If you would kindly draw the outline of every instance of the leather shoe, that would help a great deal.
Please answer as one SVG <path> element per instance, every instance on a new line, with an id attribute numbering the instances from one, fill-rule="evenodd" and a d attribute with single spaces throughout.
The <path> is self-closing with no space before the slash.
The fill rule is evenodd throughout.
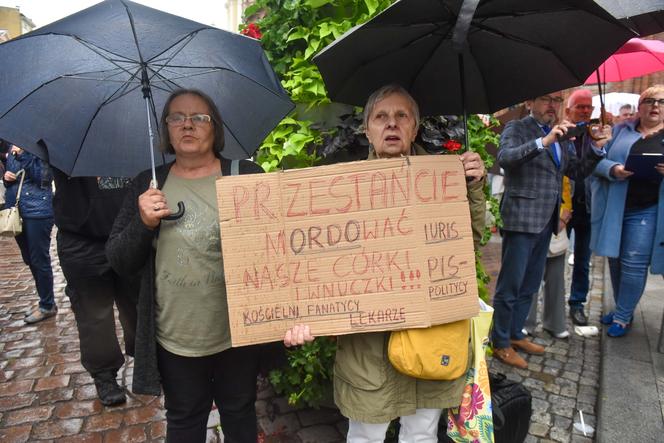
<path id="1" fill-rule="evenodd" d="M 98 396 L 102 404 L 106 406 L 111 406 L 121 404 L 126 402 L 126 397 L 125 390 L 119 386 L 113 374 L 109 373 L 103 373 L 94 377 L 94 381 Z"/>
<path id="2" fill-rule="evenodd" d="M 575 309 L 571 309 L 569 314 L 572 321 L 575 325 L 584 326 L 588 325 L 588 320 L 582 308 L 577 308 Z"/>
<path id="3" fill-rule="evenodd" d="M 508 365 L 523 369 L 528 369 L 528 363 L 511 347 L 506 348 L 494 348 L 493 354 L 497 359 Z"/>
<path id="4" fill-rule="evenodd" d="M 538 355 L 544 354 L 545 350 L 543 346 L 536 344 L 524 338 L 520 340 L 511 340 L 511 343 L 514 348 L 521 350 L 529 354 Z"/>

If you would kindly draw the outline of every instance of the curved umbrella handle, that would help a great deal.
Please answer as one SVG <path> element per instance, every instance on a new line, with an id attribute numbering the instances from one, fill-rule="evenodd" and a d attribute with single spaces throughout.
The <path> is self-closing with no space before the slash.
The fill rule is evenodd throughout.
<path id="1" fill-rule="evenodd" d="M 184 215 L 185 210 L 185 206 L 183 202 L 179 201 L 177 204 L 178 208 L 178 212 L 169 215 L 162 218 L 162 220 L 176 220 L 180 218 Z"/>

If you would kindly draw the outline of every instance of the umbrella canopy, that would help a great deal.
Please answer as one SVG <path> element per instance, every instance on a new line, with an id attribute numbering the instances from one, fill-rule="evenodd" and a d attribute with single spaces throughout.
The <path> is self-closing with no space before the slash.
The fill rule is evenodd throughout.
<path id="1" fill-rule="evenodd" d="M 597 69 L 599 76 L 599 81 L 604 83 L 622 81 L 656 72 L 664 71 L 664 42 L 657 40 L 645 40 L 637 38 L 631 39 L 603 62 Z M 586 79 L 585 84 L 594 84 L 598 83 L 598 77 L 595 72 Z"/>
<path id="2" fill-rule="evenodd" d="M 529 98 L 581 84 L 594 69 L 633 34 L 591 0 L 568 1 L 560 0 L 481 0 L 477 6 L 459 56 L 452 44 L 452 34 L 463 2 L 459 0 L 400 0 L 366 23 L 353 29 L 324 49 L 314 60 L 322 73 L 330 98 L 334 101 L 363 106 L 371 92 L 388 83 L 395 82 L 405 87 L 417 101 L 423 115 L 430 115 L 493 112 Z M 468 92 L 464 109 L 461 91 L 463 84 Z M 460 60 L 465 68 L 460 80 Z"/>
<path id="3" fill-rule="evenodd" d="M 620 20 L 632 29 L 642 36 L 650 35 L 664 31 L 664 1 L 660 0 L 597 0 L 595 1 L 612 15 Z"/>
<path id="4" fill-rule="evenodd" d="M 28 34 L 0 45 L 0 59 L 7 61 L 0 72 L 0 136 L 41 156 L 40 146 L 46 145 L 50 163 L 71 176 L 131 176 L 150 166 L 149 114 L 154 128 L 169 93 L 180 88 L 196 88 L 211 96 L 221 112 L 225 125 L 225 147 L 222 155 L 228 158 L 246 158 L 252 155 L 264 138 L 293 107 L 270 65 L 258 41 L 169 14 L 125 0 L 107 0 Z"/>

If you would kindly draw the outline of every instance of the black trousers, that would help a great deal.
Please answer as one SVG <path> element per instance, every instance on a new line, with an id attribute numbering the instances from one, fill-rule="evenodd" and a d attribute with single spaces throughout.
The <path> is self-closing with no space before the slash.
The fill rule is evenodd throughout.
<path id="1" fill-rule="evenodd" d="M 113 271 L 110 270 L 99 276 L 89 276 L 65 275 L 67 282 L 66 293 L 69 297 L 76 321 L 79 334 L 81 357 L 81 363 L 93 378 L 98 374 L 111 372 L 114 376 L 125 362 L 118 340 L 114 312 L 114 303 L 118 308 L 120 322 L 123 328 L 125 349 L 127 355 L 133 356 L 137 314 L 136 309 L 136 299 L 138 281 L 121 277 Z"/>
<path id="2" fill-rule="evenodd" d="M 166 442 L 171 443 L 193 443 L 206 441 L 206 427 L 213 400 L 218 408 L 222 430 L 226 443 L 255 443 L 257 439 L 257 422 L 255 409 L 257 376 L 260 368 L 260 346 L 249 346 L 229 349 L 213 355 L 201 357 L 184 357 L 171 353 L 158 345 L 158 362 L 162 386 L 164 392 L 167 423 L 167 431 Z"/>

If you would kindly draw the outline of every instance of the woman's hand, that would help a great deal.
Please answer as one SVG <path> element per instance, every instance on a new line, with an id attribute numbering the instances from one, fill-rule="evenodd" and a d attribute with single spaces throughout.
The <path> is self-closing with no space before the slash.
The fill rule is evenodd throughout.
<path id="1" fill-rule="evenodd" d="M 664 163 L 658 163 L 655 167 L 656 170 L 659 174 L 664 175 Z"/>
<path id="2" fill-rule="evenodd" d="M 314 340 L 314 336 L 311 335 L 310 330 L 310 326 L 306 325 L 295 325 L 290 329 L 286 331 L 284 339 L 284 345 L 287 347 L 302 345 L 306 342 L 310 342 Z"/>
<path id="3" fill-rule="evenodd" d="M 159 225 L 162 218 L 171 214 L 171 211 L 168 207 L 165 195 L 158 189 L 150 188 L 139 196 L 138 203 L 140 217 L 145 226 L 150 229 L 154 229 Z"/>
<path id="4" fill-rule="evenodd" d="M 610 175 L 617 179 L 618 180 L 624 180 L 628 178 L 633 175 L 633 172 L 629 171 L 625 169 L 624 165 L 620 164 L 615 164 L 610 170 Z"/>
<path id="5" fill-rule="evenodd" d="M 483 162 L 479 154 L 475 152 L 466 152 L 462 154 L 461 153 L 460 158 L 464 167 L 465 175 L 466 177 L 471 179 L 470 182 L 476 182 L 482 179 L 485 174 L 485 167 Z"/>
<path id="6" fill-rule="evenodd" d="M 3 177 L 5 181 L 10 182 L 16 181 L 17 178 L 15 173 L 10 171 L 6 171 Z"/>

